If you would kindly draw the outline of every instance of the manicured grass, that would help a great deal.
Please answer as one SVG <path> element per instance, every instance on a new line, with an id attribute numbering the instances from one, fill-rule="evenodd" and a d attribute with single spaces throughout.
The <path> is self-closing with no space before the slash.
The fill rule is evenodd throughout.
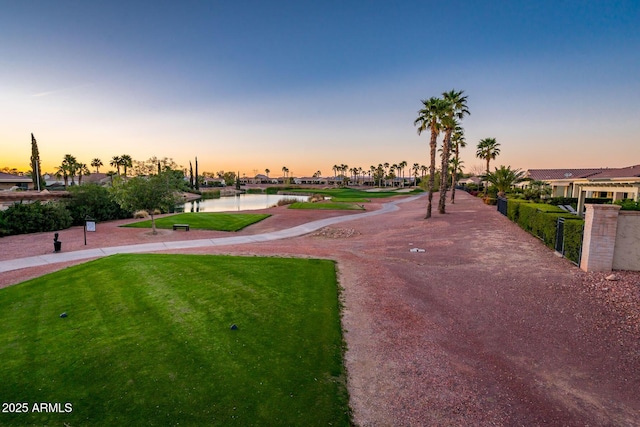
<path id="1" fill-rule="evenodd" d="M 190 228 L 223 231 L 237 231 L 271 216 L 267 214 L 240 214 L 218 213 L 181 213 L 175 215 L 167 216 L 156 219 L 156 227 L 164 229 L 172 229 L 173 224 L 189 224 Z M 147 220 L 125 225 L 123 227 L 146 228 L 152 228 L 151 220 Z"/>
<path id="2" fill-rule="evenodd" d="M 342 202 L 361 203 L 365 203 L 370 202 L 370 199 L 358 198 L 348 198 L 332 197 L 331 200 L 333 202 Z"/>
<path id="3" fill-rule="evenodd" d="M 343 203 L 321 202 L 311 203 L 313 202 L 297 202 L 289 205 L 289 209 L 302 209 L 325 210 L 365 210 L 363 206 L 351 203 Z"/>
<path id="4" fill-rule="evenodd" d="M 400 193 L 393 191 L 373 191 L 371 192 L 348 188 L 337 188 L 333 189 L 292 189 L 286 191 L 308 193 L 321 194 L 342 199 L 362 199 L 383 198 L 405 194 L 406 195 L 408 193 Z"/>
<path id="5" fill-rule="evenodd" d="M 297 425 L 349 425 L 350 420 L 342 357 L 343 343 L 341 333 L 337 282 L 333 262 L 327 260 L 158 254 L 154 255 L 118 255 L 89 262 L 0 290 L 0 379 L 0 402 L 28 402 L 29 413 L 0 413 L 0 426 L 48 425 L 95 426 L 133 425 L 183 426 L 230 425 L 246 426 Z M 71 404 L 71 413 L 32 413 L 33 404 L 42 402 Z"/>

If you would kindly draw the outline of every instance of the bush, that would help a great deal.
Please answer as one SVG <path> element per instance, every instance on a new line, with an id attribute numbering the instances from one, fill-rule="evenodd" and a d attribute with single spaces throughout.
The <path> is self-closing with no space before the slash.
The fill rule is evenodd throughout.
<path id="1" fill-rule="evenodd" d="M 72 218 L 69 212 L 61 202 L 49 202 L 43 203 L 37 201 L 32 203 L 16 203 L 3 212 L 3 226 L 5 235 L 11 235 L 53 231 L 69 228 L 72 223 Z"/>
<path id="2" fill-rule="evenodd" d="M 621 200 L 614 202 L 614 203 L 621 206 L 621 210 L 629 210 L 640 211 L 640 201 L 634 201 L 631 199 L 623 199 L 625 200 Z"/>
<path id="3" fill-rule="evenodd" d="M 519 199 L 515 199 L 509 198 L 507 202 L 507 217 L 512 221 L 518 223 L 519 208 L 522 203 L 529 203 L 528 201 Z"/>
<path id="4" fill-rule="evenodd" d="M 251 188 L 246 190 L 246 194 L 264 194 L 264 193 L 263 189 L 259 188 Z"/>
<path id="5" fill-rule="evenodd" d="M 507 205 L 507 217 L 518 224 L 522 228 L 526 231 L 539 238 L 550 248 L 555 249 L 557 234 L 557 228 L 558 218 L 565 218 L 563 234 L 564 240 L 564 256 L 578 264 L 581 249 L 583 232 L 584 221 L 580 217 L 563 211 L 559 208 L 548 204 L 532 203 L 525 201 L 509 199 Z"/>
<path id="6" fill-rule="evenodd" d="M 278 201 L 276 205 L 276 206 L 280 206 L 289 205 L 299 202 L 300 201 L 296 198 L 284 198 L 279 200 Z"/>
<path id="7" fill-rule="evenodd" d="M 564 256 L 578 265 L 579 264 L 583 237 L 584 220 L 577 220 L 565 221 L 564 228 Z"/>
<path id="8" fill-rule="evenodd" d="M 69 188 L 69 192 L 72 196 L 65 203 L 71 215 L 74 225 L 82 225 L 87 216 L 98 221 L 106 221 L 131 217 L 131 212 L 122 209 L 109 192 L 107 188 L 94 183 L 90 183 L 79 186 L 74 186 Z"/>

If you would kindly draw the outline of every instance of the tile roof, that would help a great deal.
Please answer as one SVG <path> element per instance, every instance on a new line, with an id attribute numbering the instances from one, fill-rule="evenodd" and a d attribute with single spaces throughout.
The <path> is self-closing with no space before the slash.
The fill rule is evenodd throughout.
<path id="1" fill-rule="evenodd" d="M 640 164 L 623 168 L 608 168 L 586 169 L 528 169 L 526 176 L 529 178 L 541 181 L 563 179 L 594 179 L 629 178 L 640 177 Z"/>
<path id="2" fill-rule="evenodd" d="M 602 168 L 595 169 L 528 169 L 526 176 L 534 180 L 540 181 L 554 179 L 573 179 L 586 178 L 606 170 Z"/>
<path id="3" fill-rule="evenodd" d="M 595 175 L 589 177 L 589 179 L 594 179 L 617 178 L 625 178 L 640 177 L 640 165 L 636 165 L 623 168 L 618 168 L 606 169 L 599 173 Z"/>
<path id="4" fill-rule="evenodd" d="M 11 174 L 0 172 L 0 181 L 5 182 L 32 182 L 31 178 L 27 176 L 22 176 Z"/>

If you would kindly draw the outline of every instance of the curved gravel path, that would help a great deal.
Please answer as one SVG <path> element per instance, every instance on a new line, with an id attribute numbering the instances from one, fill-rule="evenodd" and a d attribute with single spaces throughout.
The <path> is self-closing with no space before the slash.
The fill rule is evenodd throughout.
<path id="1" fill-rule="evenodd" d="M 640 426 L 640 328 L 637 308 L 640 297 L 640 273 L 620 272 L 627 290 L 613 282 L 606 282 L 603 275 L 585 273 L 558 256 L 482 201 L 463 193 L 456 193 L 456 204 L 446 206 L 449 213 L 424 220 L 425 198 L 412 199 L 398 205 L 399 210 L 361 217 L 352 214 L 349 223 L 333 224 L 302 236 L 246 244 L 167 249 L 162 252 L 317 257 L 336 260 L 344 303 L 343 322 L 348 349 L 345 360 L 349 377 L 348 384 L 355 423 L 367 426 Z M 280 230 L 335 214 L 276 211 L 273 217 L 240 234 L 246 235 Z M 100 238 L 107 241 L 117 235 L 123 243 L 184 240 L 184 232 L 169 232 L 158 237 L 114 229 Z M 0 275 L 0 285 L 12 284 L 80 261 L 10 271 Z M 46 237 L 35 235 L 19 244 L 20 238 L 2 241 L 8 250 L 39 249 L 33 241 Z M 218 237 L 214 234 L 193 233 L 188 236 L 196 239 Z M 77 230 L 61 237 L 73 247 L 74 237 Z M 381 209 L 386 203 L 370 203 L 370 209 Z M 19 257 L 2 252 L 0 260 Z"/>

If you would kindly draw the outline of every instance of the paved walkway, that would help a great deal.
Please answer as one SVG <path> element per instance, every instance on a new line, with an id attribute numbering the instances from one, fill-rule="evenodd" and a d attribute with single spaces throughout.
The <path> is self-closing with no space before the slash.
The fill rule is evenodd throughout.
<path id="1" fill-rule="evenodd" d="M 118 246 L 57 253 L 0 261 L 0 273 L 26 268 L 58 263 L 88 259 L 124 253 L 132 253 L 153 252 L 166 250 L 187 249 L 215 246 L 234 245 L 271 241 L 300 236 L 337 223 L 384 214 L 398 210 L 397 204 L 412 201 L 425 195 L 425 193 L 415 196 L 385 203 L 381 209 L 360 214 L 327 218 L 310 222 L 290 228 L 277 231 L 259 234 L 218 238 L 163 242 Z"/>

